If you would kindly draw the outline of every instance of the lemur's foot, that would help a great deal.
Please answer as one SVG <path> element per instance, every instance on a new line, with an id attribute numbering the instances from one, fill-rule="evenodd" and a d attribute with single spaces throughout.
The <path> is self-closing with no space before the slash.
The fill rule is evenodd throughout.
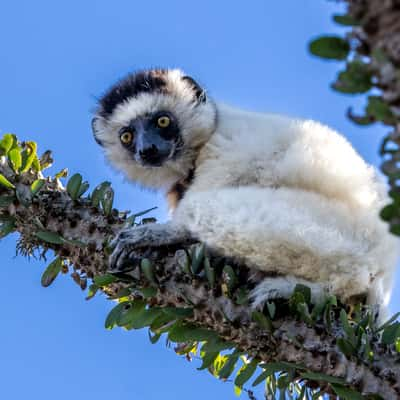
<path id="1" fill-rule="evenodd" d="M 186 241 L 188 238 L 186 231 L 182 230 L 168 224 L 148 224 L 123 230 L 117 236 L 110 244 L 114 249 L 109 260 L 109 273 L 125 273 L 134 270 L 141 258 L 138 254 L 138 250 L 145 247 L 157 247 Z"/>

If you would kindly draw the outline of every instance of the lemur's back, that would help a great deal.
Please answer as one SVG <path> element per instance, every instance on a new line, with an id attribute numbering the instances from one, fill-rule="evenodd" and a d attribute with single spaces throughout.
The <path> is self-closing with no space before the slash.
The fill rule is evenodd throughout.
<path id="1" fill-rule="evenodd" d="M 197 178 L 193 185 L 193 190 L 201 190 L 213 187 L 244 186 L 253 185 L 265 187 L 291 187 L 312 191 L 330 198 L 335 198 L 355 208 L 380 207 L 385 193 L 384 186 L 377 178 L 375 170 L 366 164 L 354 150 L 345 138 L 326 126 L 314 121 L 296 119 L 276 114 L 266 114 L 243 111 L 217 104 L 220 122 L 217 129 L 198 157 Z"/>

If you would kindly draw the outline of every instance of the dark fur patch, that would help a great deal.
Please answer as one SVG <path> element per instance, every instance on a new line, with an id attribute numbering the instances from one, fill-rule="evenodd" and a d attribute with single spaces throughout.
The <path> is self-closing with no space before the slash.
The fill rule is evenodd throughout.
<path id="1" fill-rule="evenodd" d="M 174 210 L 176 208 L 179 202 L 184 196 L 187 190 L 191 184 L 194 178 L 195 169 L 191 169 L 187 177 L 175 183 L 168 192 L 167 194 L 167 198 L 170 210 Z"/>
<path id="2" fill-rule="evenodd" d="M 136 73 L 130 74 L 118 82 L 109 89 L 103 97 L 99 100 L 100 108 L 99 114 L 105 118 L 112 114 L 113 111 L 117 105 L 132 97 L 136 97 L 141 93 L 148 92 L 146 93 L 157 92 L 166 92 L 166 74 L 167 70 L 163 69 L 156 69 L 152 70 L 142 71 Z"/>
<path id="3" fill-rule="evenodd" d="M 105 118 L 111 115 L 117 105 L 118 105 L 130 98 L 135 97 L 142 93 L 163 93 L 168 94 L 167 81 L 168 69 L 151 69 L 130 74 L 119 81 L 109 89 L 99 101 L 99 115 Z M 188 76 L 181 77 L 190 87 L 193 91 L 193 97 L 196 102 L 200 103 L 206 101 L 205 91 L 200 86 L 194 79 Z"/>
<path id="4" fill-rule="evenodd" d="M 182 79 L 189 83 L 191 86 L 194 92 L 196 100 L 200 103 L 204 103 L 206 100 L 206 95 L 204 90 L 192 77 L 188 76 L 184 76 Z"/>

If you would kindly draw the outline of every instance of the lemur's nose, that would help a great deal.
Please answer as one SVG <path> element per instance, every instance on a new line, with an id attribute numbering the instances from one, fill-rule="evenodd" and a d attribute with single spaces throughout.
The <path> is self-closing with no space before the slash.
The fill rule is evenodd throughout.
<path id="1" fill-rule="evenodd" d="M 161 156 L 160 152 L 156 145 L 152 144 L 152 145 L 145 148 L 139 151 L 139 154 L 143 162 L 151 164 L 158 164 L 161 160 L 160 161 Z"/>
<path id="2" fill-rule="evenodd" d="M 158 149 L 153 143 L 152 145 L 143 149 L 139 151 L 140 156 L 144 159 L 150 159 L 158 155 Z"/>

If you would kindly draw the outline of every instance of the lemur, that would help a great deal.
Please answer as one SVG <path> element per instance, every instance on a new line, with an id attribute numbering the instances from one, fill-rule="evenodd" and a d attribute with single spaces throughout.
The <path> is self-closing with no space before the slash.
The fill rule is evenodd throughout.
<path id="1" fill-rule="evenodd" d="M 332 293 L 345 302 L 354 296 L 366 295 L 370 304 L 377 304 L 384 309 L 389 303 L 399 245 L 379 217 L 379 211 L 386 202 L 385 188 L 374 168 L 366 164 L 343 136 L 318 122 L 279 115 L 246 111 L 213 101 L 195 80 L 176 69 L 151 69 L 130 74 L 110 88 L 100 99 L 92 123 L 94 137 L 102 147 L 108 159 L 131 180 L 145 187 L 162 190 L 167 196 L 172 220 L 162 224 L 155 223 L 128 229 L 119 234 L 110 262 L 111 271 L 122 271 L 131 252 L 139 246 L 179 242 L 190 235 L 221 253 L 239 260 L 256 269 L 274 273 L 256 286 L 252 293 L 253 305 L 258 305 L 271 298 L 288 298 L 298 283 L 311 287 L 314 301 Z"/>

